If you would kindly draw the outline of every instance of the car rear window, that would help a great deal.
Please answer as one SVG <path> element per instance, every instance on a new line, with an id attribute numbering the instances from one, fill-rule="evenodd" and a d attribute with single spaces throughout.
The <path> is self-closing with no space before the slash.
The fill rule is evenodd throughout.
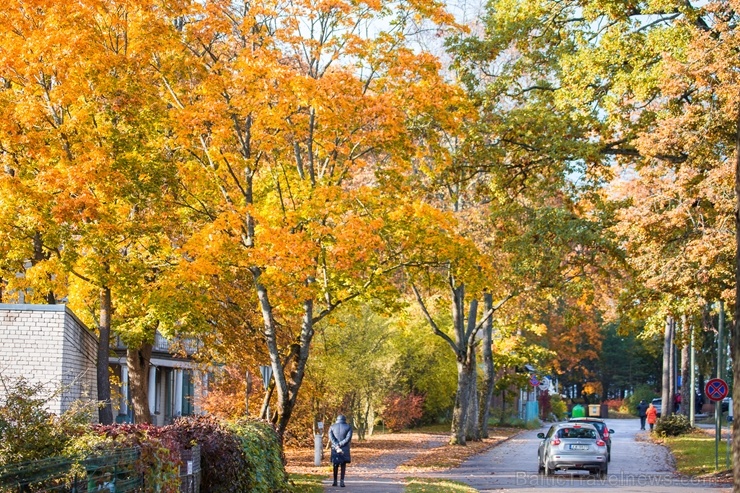
<path id="1" fill-rule="evenodd" d="M 605 428 L 605 424 L 601 422 L 593 421 L 588 421 L 588 423 L 594 426 L 598 430 L 600 434 L 602 433 L 604 428 Z M 585 422 L 587 421 L 582 421 Z"/>
<path id="2" fill-rule="evenodd" d="M 557 434 L 559 438 L 566 438 L 593 439 L 597 438 L 596 435 L 596 430 L 589 428 L 578 428 L 575 427 L 571 428 L 563 428 L 558 430 Z"/>

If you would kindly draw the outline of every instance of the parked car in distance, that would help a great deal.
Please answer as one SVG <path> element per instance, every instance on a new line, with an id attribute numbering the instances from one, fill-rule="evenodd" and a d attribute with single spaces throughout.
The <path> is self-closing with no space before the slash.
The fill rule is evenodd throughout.
<path id="1" fill-rule="evenodd" d="M 569 419 L 569 422 L 573 422 L 588 423 L 594 425 L 598 432 L 602 440 L 606 443 L 607 447 L 607 461 L 611 461 L 611 436 L 614 432 L 614 430 L 608 428 L 604 420 L 599 418 L 584 417 L 582 418 L 573 418 Z"/>
<path id="2" fill-rule="evenodd" d="M 551 475 L 557 470 L 587 470 L 592 474 L 597 474 L 602 478 L 606 477 L 608 472 L 607 449 L 606 442 L 602 440 L 596 427 L 591 423 L 565 422 L 552 425 L 547 433 L 540 433 L 536 436 L 541 439 L 538 451 L 538 469 L 540 474 Z"/>
<path id="3" fill-rule="evenodd" d="M 728 396 L 723 399 L 721 403 L 721 412 L 728 412 L 731 400 L 731 397 Z"/>
<path id="4" fill-rule="evenodd" d="M 654 398 L 651 402 L 656 409 L 657 411 L 657 416 L 659 417 L 661 416 L 662 408 L 662 398 Z"/>

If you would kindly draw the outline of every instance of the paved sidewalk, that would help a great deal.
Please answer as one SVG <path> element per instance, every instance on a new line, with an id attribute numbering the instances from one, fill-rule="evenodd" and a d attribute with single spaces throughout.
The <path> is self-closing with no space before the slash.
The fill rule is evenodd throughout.
<path id="1" fill-rule="evenodd" d="M 347 492 L 360 493 L 403 493 L 405 486 L 404 479 L 411 477 L 447 479 L 458 479 L 445 476 L 445 471 L 418 471 L 414 472 L 397 470 L 397 467 L 405 462 L 421 450 L 443 445 L 448 442 L 449 436 L 441 435 L 419 444 L 421 446 L 412 452 L 408 450 L 395 450 L 383 455 L 382 459 L 369 464 L 351 464 L 346 467 L 345 487 L 333 487 L 331 477 L 326 478 L 323 483 L 325 493 L 343 493 Z M 501 443 L 495 444 L 495 448 L 520 434 L 518 433 L 510 437 L 504 438 Z"/>

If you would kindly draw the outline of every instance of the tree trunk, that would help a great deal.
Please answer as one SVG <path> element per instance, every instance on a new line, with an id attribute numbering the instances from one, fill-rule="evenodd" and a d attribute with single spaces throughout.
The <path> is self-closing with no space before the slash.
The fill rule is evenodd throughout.
<path id="1" fill-rule="evenodd" d="M 670 363 L 669 378 L 669 405 L 667 408 L 665 403 L 663 403 L 663 410 L 666 416 L 675 413 L 675 404 L 674 406 L 675 399 L 676 377 L 676 344 L 675 346 L 676 328 L 677 322 L 672 317 L 670 327 L 670 346 L 669 359 Z"/>
<path id="2" fill-rule="evenodd" d="M 740 319 L 740 110 L 737 116 L 736 141 L 735 192 L 736 196 L 735 217 L 736 238 L 735 279 L 736 292 L 735 297 L 735 310 L 733 320 L 731 336 L 733 380 L 737 384 L 733 385 L 733 416 L 740 417 L 740 385 L 737 385 L 740 380 L 740 323 L 737 323 Z M 733 466 L 733 493 L 740 493 L 740 419 L 734 419 L 732 426 L 732 438 Z"/>
<path id="3" fill-rule="evenodd" d="M 662 402 L 662 408 L 661 413 L 663 417 L 669 414 L 670 388 L 670 363 L 672 347 L 671 329 L 672 325 L 672 320 L 669 316 L 666 320 L 664 335 L 663 356 L 662 379 L 662 390 L 661 394 Z"/>
<path id="4" fill-rule="evenodd" d="M 465 288 L 464 284 L 455 287 L 452 277 L 450 283 L 453 297 L 452 304 L 453 331 L 455 335 L 454 347 L 456 352 L 458 375 L 458 383 L 452 421 L 452 431 L 451 444 L 466 445 L 467 429 L 468 407 L 471 401 L 470 388 L 471 370 L 469 366 L 470 362 L 467 353 L 467 345 L 465 340 L 464 307 Z"/>
<path id="5" fill-rule="evenodd" d="M 264 324 L 264 333 L 273 371 L 273 376 L 277 398 L 277 408 L 270 419 L 276 425 L 276 431 L 282 444 L 285 431 L 290 421 L 305 372 L 306 366 L 309 356 L 311 340 L 314 334 L 313 300 L 306 300 L 303 304 L 303 319 L 298 342 L 291 345 L 286 360 L 282 362 L 278 344 L 275 324 L 267 290 L 265 286 L 258 282 L 258 278 L 261 273 L 258 269 L 254 269 L 253 273 Z M 286 378 L 286 369 L 289 374 Z"/>
<path id="6" fill-rule="evenodd" d="M 99 333 L 99 341 L 97 359 L 97 393 L 101 406 L 99 410 L 99 422 L 105 425 L 113 423 L 110 382 L 109 366 L 110 350 L 110 339 L 112 307 L 111 294 L 110 288 L 105 287 L 101 290 L 100 297 L 100 321 L 98 329 Z"/>
<path id="7" fill-rule="evenodd" d="M 35 231 L 33 239 L 33 245 L 34 255 L 33 259 L 32 264 L 35 265 L 46 260 L 50 257 L 44 253 L 43 247 L 43 243 L 40 231 Z M 50 291 L 45 294 L 45 299 L 47 304 L 56 304 L 56 298 L 54 292 L 50 290 Z M 51 274 L 47 274 L 47 278 L 51 279 Z"/>
<path id="8" fill-rule="evenodd" d="M 476 324 L 477 300 L 471 301 L 470 314 L 468 320 L 467 329 L 465 323 L 464 308 L 465 288 L 464 284 L 456 285 L 454 278 L 450 275 L 449 282 L 453 297 L 452 306 L 452 320 L 454 340 L 438 327 L 428 311 L 416 286 L 412 284 L 412 288 L 424 315 L 431 326 L 435 334 L 444 339 L 455 353 L 458 374 L 456 398 L 452 418 L 452 434 L 450 443 L 454 445 L 465 445 L 468 432 L 467 419 L 470 405 L 478 406 L 477 391 L 475 384 L 476 371 L 475 356 L 475 338 L 477 331 L 481 329 L 483 323 L 487 323 L 489 318 L 493 316 L 494 311 L 502 306 L 511 296 L 507 297 L 496 306 L 486 312 L 480 324 Z M 473 423 L 478 428 L 478 418 L 476 413 Z M 471 433 L 479 437 L 479 432 Z"/>
<path id="9" fill-rule="evenodd" d="M 152 421 L 148 398 L 149 386 L 149 374 L 150 362 L 153 345 L 152 343 L 146 343 L 137 349 L 127 349 L 127 363 L 129 375 L 129 389 L 132 409 L 135 423 L 151 423 Z"/>
<path id="10" fill-rule="evenodd" d="M 687 417 L 690 415 L 691 401 L 691 386 L 690 363 L 690 346 L 688 341 L 690 340 L 690 329 L 685 314 L 682 318 L 682 336 L 683 343 L 681 353 L 681 404 L 679 410 L 680 413 Z"/>
<path id="11" fill-rule="evenodd" d="M 475 348 L 471 347 L 467 353 L 468 362 L 467 367 L 472 369 L 468 383 L 470 387 L 468 391 L 469 400 L 466 421 L 466 441 L 479 441 L 480 437 L 479 414 L 480 414 L 479 401 L 479 397 L 477 387 L 477 361 Z"/>
<path id="12" fill-rule="evenodd" d="M 462 361 L 458 360 L 457 368 L 458 372 L 457 389 L 451 427 L 451 437 L 450 444 L 455 445 L 466 445 L 466 421 L 468 410 L 468 406 L 471 401 L 470 391 L 471 387 L 470 382 L 471 374 L 476 369 L 471 370 L 468 365 L 468 360 L 464 358 Z"/>
<path id="13" fill-rule="evenodd" d="M 466 334 L 472 334 L 465 340 L 466 348 L 466 357 L 468 361 L 467 366 L 473 369 L 470 376 L 469 382 L 470 388 L 468 392 L 470 400 L 468 406 L 468 411 L 466 419 L 466 440 L 480 441 L 479 413 L 479 399 L 477 381 L 477 358 L 474 332 L 477 322 L 477 316 L 478 300 L 474 299 L 470 301 L 467 325 Z"/>
<path id="14" fill-rule="evenodd" d="M 481 438 L 488 438 L 488 422 L 490 414 L 490 407 L 494 389 L 494 371 L 492 347 L 492 324 L 493 317 L 489 317 L 484 326 L 482 341 L 483 375 L 482 389 L 480 403 L 480 434 Z M 484 294 L 484 305 L 485 313 L 493 309 L 493 299 L 490 293 Z"/>

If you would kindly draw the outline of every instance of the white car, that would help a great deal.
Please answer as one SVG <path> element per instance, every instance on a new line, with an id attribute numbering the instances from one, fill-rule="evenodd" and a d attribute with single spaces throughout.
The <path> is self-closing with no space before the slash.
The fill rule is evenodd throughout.
<path id="1" fill-rule="evenodd" d="M 550 476 L 557 470 L 588 470 L 591 474 L 595 474 L 604 479 L 608 473 L 608 463 L 607 444 L 602 440 L 598 431 L 592 424 L 584 423 L 555 423 L 546 433 L 540 433 L 536 436 L 541 439 L 538 451 L 538 458 L 539 472 Z"/>
<path id="2" fill-rule="evenodd" d="M 658 418 L 659 417 L 661 417 L 662 409 L 662 398 L 653 398 L 651 402 L 656 409 Z"/>

